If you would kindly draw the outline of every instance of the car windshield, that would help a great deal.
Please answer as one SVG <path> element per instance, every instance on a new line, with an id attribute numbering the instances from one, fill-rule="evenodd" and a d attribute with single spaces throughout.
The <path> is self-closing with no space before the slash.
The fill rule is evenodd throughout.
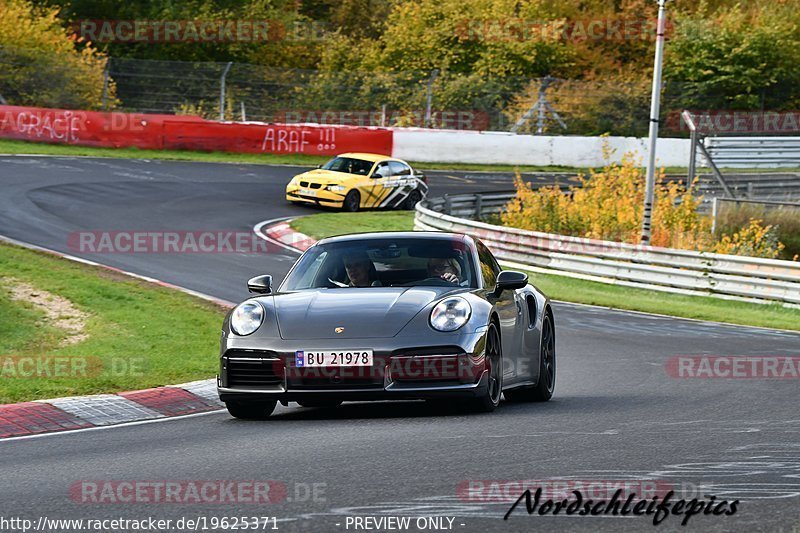
<path id="1" fill-rule="evenodd" d="M 349 157 L 336 157 L 324 164 L 321 168 L 324 170 L 353 174 L 364 175 L 368 175 L 370 170 L 373 166 L 373 162 Z"/>
<path id="2" fill-rule="evenodd" d="M 292 270 L 280 288 L 281 291 L 327 288 L 429 286 L 478 287 L 473 262 L 465 244 L 458 239 L 426 238 L 398 238 L 394 239 L 367 239 L 359 241 L 337 241 L 316 245 L 307 251 Z"/>

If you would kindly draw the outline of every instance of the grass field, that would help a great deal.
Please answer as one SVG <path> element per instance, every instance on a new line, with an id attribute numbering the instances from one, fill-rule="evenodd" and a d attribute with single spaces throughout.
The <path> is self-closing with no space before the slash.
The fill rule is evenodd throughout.
<path id="1" fill-rule="evenodd" d="M 174 290 L 160 287 L 100 268 L 91 267 L 10 245 L 0 244 L 0 381 L 0 403 L 5 403 L 73 395 L 131 390 L 213 377 L 216 372 L 219 332 L 224 311 L 215 305 Z M 26 302 L 12 299 L 9 291 L 18 281 L 66 299 L 75 307 L 88 316 L 84 328 L 88 338 L 73 345 L 63 345 L 67 332 L 52 326 L 41 310 Z"/>
<path id="2" fill-rule="evenodd" d="M 678 295 L 648 290 L 618 286 L 554 275 L 528 272 L 531 282 L 553 299 L 557 300 L 681 317 L 800 331 L 800 310 L 786 308 L 779 305 L 765 305 L 723 300 L 711 297 Z M 367 231 L 413 230 L 413 212 L 391 212 L 323 213 L 295 219 L 291 224 L 296 230 L 318 239 L 327 236 Z"/>

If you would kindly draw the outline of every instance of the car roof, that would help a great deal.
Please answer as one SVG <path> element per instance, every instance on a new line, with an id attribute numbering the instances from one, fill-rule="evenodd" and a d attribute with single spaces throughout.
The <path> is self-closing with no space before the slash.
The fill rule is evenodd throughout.
<path id="1" fill-rule="evenodd" d="M 385 161 L 383 160 L 403 161 L 390 156 L 372 153 L 367 153 L 353 152 L 351 153 L 343 153 L 336 156 L 337 157 L 347 157 L 351 158 L 360 159 L 372 162 Z"/>
<path id="2" fill-rule="evenodd" d="M 320 244 L 326 244 L 340 242 L 353 242 L 371 240 L 402 239 L 421 238 L 443 240 L 454 240 L 466 243 L 470 241 L 467 235 L 459 233 L 442 232 L 430 231 L 387 231 L 384 232 L 357 233 L 324 238 L 317 242 Z"/>

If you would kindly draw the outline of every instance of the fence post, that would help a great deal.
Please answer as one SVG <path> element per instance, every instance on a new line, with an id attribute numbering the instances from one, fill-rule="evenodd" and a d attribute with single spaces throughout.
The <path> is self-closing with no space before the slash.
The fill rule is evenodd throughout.
<path id="1" fill-rule="evenodd" d="M 434 69 L 429 80 L 427 85 L 426 106 L 424 123 L 424 127 L 430 127 L 432 111 L 432 97 L 433 85 L 435 81 L 438 76 L 439 71 L 438 69 Z"/>
<path id="2" fill-rule="evenodd" d="M 510 130 L 513 133 L 517 133 L 520 128 L 537 112 L 537 134 L 544 133 L 546 114 L 549 112 L 560 126 L 567 131 L 567 126 L 558 113 L 552 108 L 547 100 L 546 94 L 548 88 L 556 79 L 549 76 L 541 79 L 537 101 L 531 108 L 526 111 Z"/>
<path id="3" fill-rule="evenodd" d="M 696 176 L 696 157 L 698 138 L 697 131 L 693 128 L 690 133 L 690 145 L 689 164 L 687 180 L 687 187 L 691 185 Z"/>
<path id="4" fill-rule="evenodd" d="M 226 77 L 233 63 L 234 62 L 228 62 L 224 70 L 220 80 L 220 115 L 219 120 L 224 122 L 225 118 L 225 107 Z"/>
<path id="5" fill-rule="evenodd" d="M 101 101 L 102 99 L 102 108 L 105 112 L 108 108 L 108 92 L 109 76 L 110 64 L 113 59 L 109 57 L 103 72 L 103 83 Z"/>

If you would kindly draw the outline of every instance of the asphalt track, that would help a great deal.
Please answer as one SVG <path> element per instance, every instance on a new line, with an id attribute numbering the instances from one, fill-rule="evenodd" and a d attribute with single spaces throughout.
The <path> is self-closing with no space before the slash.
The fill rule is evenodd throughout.
<path id="1" fill-rule="evenodd" d="M 657 529 L 669 531 L 800 531 L 800 382 L 796 379 L 679 379 L 668 376 L 664 366 L 674 355 L 800 356 L 800 335 L 557 304 L 558 380 L 555 399 L 546 404 L 504 404 L 492 415 L 472 415 L 435 411 L 423 403 L 351 403 L 333 411 L 281 406 L 267 422 L 236 421 L 223 412 L 159 422 L 0 442 L 0 517 L 104 518 L 276 516 L 283 531 L 355 531 L 347 516 L 440 516 L 453 518 L 454 531 L 522 531 L 550 529 L 576 531 L 640 531 L 652 528 L 652 517 L 527 516 L 521 507 L 506 522 L 502 518 L 510 502 L 471 502 L 457 489 L 470 480 L 534 480 L 542 486 L 556 480 L 620 482 L 642 480 L 683 491 L 687 497 L 709 495 L 741 502 L 734 516 L 694 516 L 683 529 L 677 516 L 669 516 Z M 235 302 L 245 296 L 244 282 L 249 276 L 268 272 L 280 279 L 296 257 L 290 252 L 210 254 L 86 254 L 67 245 L 73 231 L 247 230 L 262 220 L 314 212 L 286 205 L 280 192 L 295 168 L 154 161 L 0 156 L 0 234 L 152 277 Z M 75 503 L 69 488 L 83 480 L 278 480 L 287 486 L 287 499 L 270 505 Z M 432 172 L 431 193 L 510 189 L 511 176 Z M 317 484 L 317 499 L 306 497 L 310 485 Z"/>

